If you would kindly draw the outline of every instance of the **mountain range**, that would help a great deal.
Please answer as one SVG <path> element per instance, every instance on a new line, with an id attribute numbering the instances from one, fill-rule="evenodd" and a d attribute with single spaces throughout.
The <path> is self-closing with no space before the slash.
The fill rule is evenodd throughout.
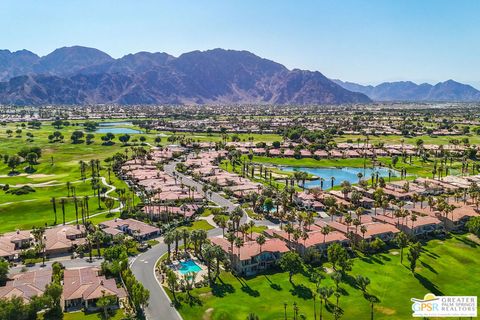
<path id="1" fill-rule="evenodd" d="M 60 48 L 43 57 L 25 50 L 14 52 L 6 50 L 0 52 L 0 103 L 23 104 L 90 104 L 108 103 L 131 104 L 242 104 L 250 103 L 267 104 L 320 104 L 367 103 L 371 101 L 366 95 L 349 91 L 336 84 L 319 72 L 314 72 L 296 69 L 290 70 L 278 63 L 258 57 L 250 52 L 218 49 L 185 53 L 177 57 L 164 53 L 141 52 L 114 59 L 107 54 L 97 49 L 76 46 Z"/>
<path id="2" fill-rule="evenodd" d="M 346 89 L 355 92 L 363 93 L 373 100 L 378 101 L 417 101 L 460 102 L 471 102 L 480 101 L 480 91 L 469 85 L 450 80 L 432 85 L 427 83 L 417 84 L 411 81 L 385 82 L 376 86 L 368 85 L 362 85 L 351 82 L 344 82 L 340 80 L 331 80 Z"/>
<path id="3" fill-rule="evenodd" d="M 241 51 L 218 49 L 188 52 L 177 57 L 164 53 L 139 52 L 116 59 L 97 49 L 78 46 L 58 48 L 46 56 L 41 57 L 27 50 L 16 51 L 0 50 L 0 103 L 27 105 L 58 104 L 99 104 L 106 103 L 131 104 L 322 104 L 367 103 L 374 101 L 480 101 L 480 92 L 473 87 L 450 80 L 435 85 L 406 82 L 383 83 L 376 86 L 369 86 L 329 79 L 319 72 L 295 69 L 291 70 L 280 64 L 257 56 L 247 51 Z"/>

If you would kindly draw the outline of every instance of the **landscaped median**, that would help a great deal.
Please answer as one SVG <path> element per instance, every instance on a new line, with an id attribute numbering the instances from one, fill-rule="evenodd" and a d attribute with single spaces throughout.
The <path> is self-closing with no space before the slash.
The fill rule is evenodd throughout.
<path id="1" fill-rule="evenodd" d="M 398 248 L 385 253 L 355 258 L 352 271 L 348 272 L 346 280 L 340 284 L 342 294 L 339 298 L 339 305 L 344 311 L 343 319 L 369 319 L 371 305 L 365 298 L 363 292 L 356 287 L 354 276 L 360 275 L 369 278 L 371 282 L 367 289 L 368 293 L 377 297 L 380 301 L 374 305 L 374 319 L 406 319 L 411 317 L 411 297 L 422 297 L 429 292 L 439 295 L 480 295 L 478 284 L 480 277 L 476 265 L 480 258 L 480 239 L 470 234 L 465 235 L 453 235 L 446 240 L 432 240 L 425 244 L 414 275 L 409 269 L 405 256 L 402 266 Z M 188 298 L 186 293 L 177 293 L 178 309 L 183 318 L 191 320 L 216 319 L 245 320 L 251 311 L 262 319 L 284 319 L 285 305 L 288 318 L 293 318 L 294 303 L 298 306 L 298 315 L 305 315 L 307 319 L 314 319 L 313 295 L 316 285 L 308 279 L 310 271 L 306 269 L 303 273 L 294 275 L 290 284 L 288 273 L 279 271 L 250 278 L 238 278 L 227 272 L 222 272 L 214 288 L 204 287 L 190 291 L 193 298 Z M 324 319 L 333 319 L 332 308 L 336 299 L 333 295 L 329 299 L 328 307 L 323 309 Z M 326 262 L 327 278 L 321 282 L 321 286 L 336 286 L 329 275 L 329 266 Z M 316 310 L 318 319 L 320 302 L 316 297 Z M 166 289 L 171 298 L 171 293 Z"/>

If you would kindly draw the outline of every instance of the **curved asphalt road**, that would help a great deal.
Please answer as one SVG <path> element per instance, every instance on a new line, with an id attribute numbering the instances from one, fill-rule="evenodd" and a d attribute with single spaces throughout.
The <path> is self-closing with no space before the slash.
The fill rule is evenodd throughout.
<path id="1" fill-rule="evenodd" d="M 147 319 L 152 320 L 181 320 L 182 318 L 173 305 L 155 275 L 155 266 L 159 258 L 167 252 L 167 247 L 160 238 L 160 243 L 152 247 L 152 248 L 136 257 L 130 264 L 131 269 L 137 280 L 141 282 L 150 292 L 150 297 L 149 304 L 145 309 Z M 203 184 L 195 181 L 189 177 L 177 172 L 175 169 L 176 163 L 174 162 L 164 166 L 164 171 L 173 177 L 174 171 L 177 176 L 182 178 L 182 183 L 186 185 L 195 187 L 198 193 L 205 195 L 202 190 Z M 216 192 L 212 192 L 210 200 L 220 206 L 226 208 L 228 212 L 233 211 L 238 205 L 225 198 Z M 214 228 L 207 233 L 209 237 L 221 235 L 223 231 L 219 228 Z M 240 221 L 243 223 L 247 222 L 247 216 L 245 213 Z"/>

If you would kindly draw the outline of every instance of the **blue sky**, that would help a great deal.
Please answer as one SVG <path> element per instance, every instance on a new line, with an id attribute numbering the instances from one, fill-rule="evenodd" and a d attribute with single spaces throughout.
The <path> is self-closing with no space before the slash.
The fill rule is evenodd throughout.
<path id="1" fill-rule="evenodd" d="M 472 0 L 311 0 L 137 0 L 0 0 L 0 47 L 12 50 L 27 49 L 43 56 L 58 47 L 76 45 L 95 47 L 115 57 L 138 51 L 164 51 L 176 56 L 187 51 L 216 48 L 245 49 L 293 68 L 318 70 L 330 77 L 362 83 L 376 84 L 383 81 L 407 80 L 434 82 L 453 79 L 480 87 L 480 1 Z"/>

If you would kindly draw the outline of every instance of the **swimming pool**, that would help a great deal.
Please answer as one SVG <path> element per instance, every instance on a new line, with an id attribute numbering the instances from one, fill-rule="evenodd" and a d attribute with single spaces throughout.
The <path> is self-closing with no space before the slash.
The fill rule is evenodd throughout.
<path id="1" fill-rule="evenodd" d="M 184 262 L 180 262 L 180 268 L 177 270 L 182 274 L 186 274 L 190 272 L 197 272 L 201 271 L 201 268 L 192 260 L 188 260 Z"/>

